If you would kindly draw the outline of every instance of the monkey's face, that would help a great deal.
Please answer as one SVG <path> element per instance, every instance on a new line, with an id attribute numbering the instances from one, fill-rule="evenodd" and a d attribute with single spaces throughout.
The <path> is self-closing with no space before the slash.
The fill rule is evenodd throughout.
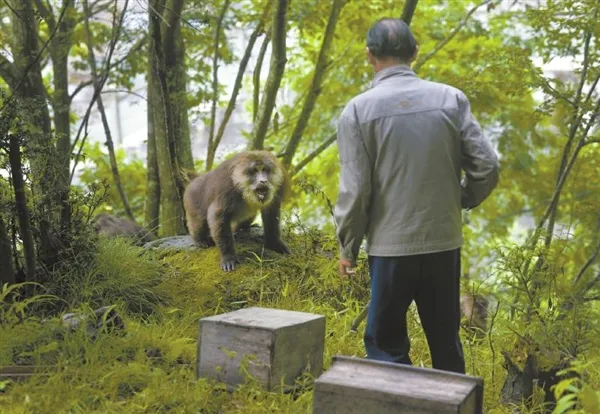
<path id="1" fill-rule="evenodd" d="M 246 169 L 245 173 L 248 178 L 248 186 L 254 193 L 257 200 L 263 204 L 268 202 L 272 198 L 274 190 L 271 178 L 272 172 L 272 166 L 266 163 L 256 161 L 250 163 Z"/>
<path id="2" fill-rule="evenodd" d="M 279 166 L 262 153 L 245 157 L 236 165 L 233 171 L 232 178 L 236 186 L 241 192 L 244 199 L 248 202 L 263 208 L 271 203 L 283 181 L 283 173 Z"/>

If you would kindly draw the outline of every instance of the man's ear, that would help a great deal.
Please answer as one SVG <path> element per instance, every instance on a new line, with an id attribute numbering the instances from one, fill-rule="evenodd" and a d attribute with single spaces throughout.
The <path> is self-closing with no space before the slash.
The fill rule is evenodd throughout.
<path id="1" fill-rule="evenodd" d="M 413 55 L 411 58 L 411 62 L 415 61 L 418 55 L 419 50 L 419 46 L 417 45 L 416 45 L 414 54 Z"/>
<path id="2" fill-rule="evenodd" d="M 365 48 L 368 60 L 371 64 L 371 65 L 375 66 L 375 58 L 372 54 L 369 48 L 367 47 Z"/>

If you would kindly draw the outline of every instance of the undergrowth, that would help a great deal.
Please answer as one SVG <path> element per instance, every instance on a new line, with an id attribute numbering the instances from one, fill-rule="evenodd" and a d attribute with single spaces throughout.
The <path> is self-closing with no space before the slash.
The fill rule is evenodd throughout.
<path id="1" fill-rule="evenodd" d="M 368 301 L 368 274 L 362 262 L 355 278 L 343 279 L 338 276 L 335 250 L 328 249 L 328 240 L 317 233 L 286 236 L 295 254 L 282 256 L 253 245 L 238 243 L 239 253 L 244 259 L 235 272 L 225 273 L 218 268 L 218 250 L 149 251 L 118 239 L 100 239 L 94 262 L 85 274 L 73 275 L 73 284 L 64 298 L 70 305 L 69 312 L 88 312 L 101 306 L 114 305 L 126 323 L 124 334 L 103 332 L 93 340 L 81 330 L 70 332 L 61 327 L 59 315 L 45 320 L 35 316 L 31 309 L 10 300 L 10 295 L 0 296 L 0 365 L 33 364 L 41 366 L 47 375 L 34 377 L 26 382 L 0 382 L 0 413 L 46 412 L 103 413 L 119 412 L 130 413 L 166 412 L 179 413 L 310 413 L 312 409 L 312 389 L 309 380 L 303 391 L 293 395 L 264 391 L 249 378 L 247 383 L 230 392 L 221 383 L 195 378 L 198 319 L 248 306 L 259 306 L 325 314 L 327 324 L 324 365 L 327 370 L 333 355 L 364 356 L 362 337 L 364 322 L 357 334 L 349 331 L 351 323 Z M 500 349 L 507 348 L 510 328 L 499 319 L 488 337 L 477 341 L 462 334 L 468 373 L 484 377 L 486 413 L 502 413 L 514 410 L 500 404 L 500 390 L 505 376 Z M 411 340 L 411 357 L 416 365 L 430 366 L 429 351 L 415 310 L 411 308 L 408 323 Z M 37 300 L 60 300 L 50 295 Z"/>

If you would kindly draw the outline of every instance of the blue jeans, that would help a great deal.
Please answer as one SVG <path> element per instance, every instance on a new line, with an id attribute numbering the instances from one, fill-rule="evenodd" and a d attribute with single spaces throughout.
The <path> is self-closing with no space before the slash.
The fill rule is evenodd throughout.
<path id="1" fill-rule="evenodd" d="M 413 365 L 409 356 L 410 344 L 407 331 L 406 316 L 409 305 L 415 301 L 431 354 L 433 368 L 465 374 L 465 364 L 462 346 L 459 335 L 460 323 L 460 278 L 461 272 L 460 249 L 427 254 L 396 257 L 386 257 L 368 256 L 371 281 L 371 299 L 368 312 L 364 342 L 368 359 L 378 360 Z"/>

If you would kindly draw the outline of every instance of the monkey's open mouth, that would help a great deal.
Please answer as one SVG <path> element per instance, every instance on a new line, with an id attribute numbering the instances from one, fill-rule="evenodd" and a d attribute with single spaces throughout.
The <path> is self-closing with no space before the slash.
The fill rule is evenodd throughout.
<path id="1" fill-rule="evenodd" d="M 269 191 L 268 187 L 264 186 L 266 187 L 257 187 L 255 190 L 257 197 L 260 201 L 264 201 L 265 200 L 267 196 Z"/>

